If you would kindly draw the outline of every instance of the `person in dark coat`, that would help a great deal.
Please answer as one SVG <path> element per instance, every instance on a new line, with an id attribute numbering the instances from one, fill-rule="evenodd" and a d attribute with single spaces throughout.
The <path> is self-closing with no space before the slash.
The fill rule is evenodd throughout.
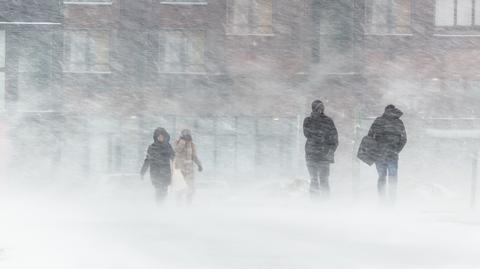
<path id="1" fill-rule="evenodd" d="M 172 174 L 171 169 L 171 162 L 175 158 L 175 153 L 171 145 L 169 144 L 170 136 L 164 128 L 159 127 L 154 132 L 153 139 L 154 143 L 149 146 L 147 151 L 147 155 L 141 170 L 141 177 L 143 178 L 147 170 L 150 168 L 150 176 L 152 183 L 156 190 L 156 198 L 157 202 L 162 202 L 168 194 L 168 188 L 171 183 Z"/>
<path id="2" fill-rule="evenodd" d="M 388 105 L 383 115 L 375 120 L 370 129 L 368 135 L 377 141 L 380 156 L 376 162 L 375 162 L 378 174 L 378 191 L 381 198 L 385 198 L 386 196 L 387 174 L 388 178 L 389 191 L 388 196 L 392 202 L 395 201 L 398 170 L 398 166 L 399 154 L 406 144 L 407 140 L 406 132 L 403 121 L 399 118 L 404 114 L 400 110 L 393 105 Z"/>
<path id="3" fill-rule="evenodd" d="M 305 149 L 306 161 L 311 180 L 310 185 L 310 193 L 313 195 L 317 195 L 320 191 L 328 194 L 330 189 L 329 184 L 330 164 L 334 162 L 334 154 L 338 145 L 338 134 L 333 120 L 324 114 L 324 104 L 319 100 L 315 100 L 312 104 L 312 111 L 310 116 L 305 118 L 303 124 L 303 128 L 304 134 L 307 139 Z"/>

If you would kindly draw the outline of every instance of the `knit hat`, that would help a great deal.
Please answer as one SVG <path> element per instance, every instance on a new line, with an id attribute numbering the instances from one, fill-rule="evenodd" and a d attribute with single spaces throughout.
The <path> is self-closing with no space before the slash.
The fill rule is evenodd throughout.
<path id="1" fill-rule="evenodd" d="M 192 136 L 190 135 L 192 134 L 190 129 L 185 129 L 181 131 L 181 136 L 183 137 L 188 135 Z"/>
<path id="2" fill-rule="evenodd" d="M 314 112 L 318 112 L 323 113 L 325 109 L 325 107 L 322 101 L 318 100 L 316 100 L 312 102 L 312 111 Z"/>

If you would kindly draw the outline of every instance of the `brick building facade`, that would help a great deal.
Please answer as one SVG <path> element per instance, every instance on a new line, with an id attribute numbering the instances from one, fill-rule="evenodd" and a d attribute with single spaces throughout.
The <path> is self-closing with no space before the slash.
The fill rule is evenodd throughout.
<path id="1" fill-rule="evenodd" d="M 302 166 L 303 139 L 300 126 L 312 98 L 321 98 L 326 102 L 328 112 L 336 121 L 341 134 L 339 161 L 342 167 L 350 167 L 355 144 L 371 117 L 380 113 L 384 105 L 393 102 L 403 109 L 412 127 L 438 126 L 437 118 L 475 118 L 479 113 L 480 79 L 477 67 L 480 63 L 479 47 L 480 1 L 426 0 L 208 0 L 201 1 L 123 0 L 55 1 L 11 0 L 0 3 L 0 87 L 4 117 L 10 128 L 15 159 L 26 158 L 37 167 L 39 155 L 45 167 L 67 167 L 86 174 L 133 173 L 137 171 L 155 126 L 165 126 L 175 137 L 183 127 L 193 129 L 207 169 L 205 177 L 231 177 L 238 175 L 251 177 L 282 176 L 293 177 Z M 461 128 L 448 121 L 439 124 Z M 419 142 L 425 133 L 416 133 Z"/>

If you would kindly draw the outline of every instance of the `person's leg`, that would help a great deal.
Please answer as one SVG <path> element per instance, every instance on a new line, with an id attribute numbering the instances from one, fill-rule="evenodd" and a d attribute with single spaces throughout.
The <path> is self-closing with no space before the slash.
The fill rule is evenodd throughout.
<path id="1" fill-rule="evenodd" d="M 155 195 L 157 204 L 162 204 L 164 201 L 167 195 L 168 191 L 168 187 L 164 186 L 156 186 L 155 191 Z"/>
<path id="2" fill-rule="evenodd" d="M 320 186 L 320 190 L 323 194 L 328 195 L 330 191 L 329 181 L 330 169 L 330 163 L 326 162 L 321 162 L 319 165 L 319 172 Z"/>
<path id="3" fill-rule="evenodd" d="M 376 167 L 378 175 L 378 180 L 377 187 L 380 198 L 384 198 L 385 197 L 385 193 L 387 170 L 387 164 L 384 162 L 377 162 L 376 165 Z"/>
<path id="4" fill-rule="evenodd" d="M 310 194 L 313 195 L 317 195 L 319 191 L 319 178 L 318 180 L 319 174 L 318 163 L 310 160 L 307 160 L 307 166 L 310 177 Z"/>
<path id="5" fill-rule="evenodd" d="M 190 204 L 192 203 L 194 194 L 195 194 L 194 175 L 193 171 L 182 171 L 183 176 L 186 184 L 187 186 L 186 195 L 187 203 Z"/>
<path id="6" fill-rule="evenodd" d="M 393 203 L 396 201 L 397 186 L 398 180 L 398 160 L 393 160 L 388 162 L 388 191 L 389 201 Z"/>
<path id="7" fill-rule="evenodd" d="M 176 203 L 179 207 L 180 206 L 183 204 L 183 199 L 184 201 L 183 197 L 185 196 L 185 191 L 183 190 L 179 190 L 181 191 L 176 191 L 175 193 Z"/>

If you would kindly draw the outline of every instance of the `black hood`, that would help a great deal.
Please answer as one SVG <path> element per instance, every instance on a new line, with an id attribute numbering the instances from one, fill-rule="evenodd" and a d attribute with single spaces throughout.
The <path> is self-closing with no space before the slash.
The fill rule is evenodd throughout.
<path id="1" fill-rule="evenodd" d="M 155 143 L 161 143 L 158 141 L 158 137 L 161 133 L 165 139 L 165 141 L 163 142 L 169 143 L 170 139 L 170 136 L 167 131 L 163 128 L 159 127 L 160 128 L 155 129 L 153 136 L 153 139 Z"/>
<path id="2" fill-rule="evenodd" d="M 320 100 L 316 100 L 312 103 L 311 107 L 312 107 L 311 117 L 314 118 L 318 118 L 325 114 L 324 113 L 325 108 L 323 102 L 320 101 Z"/>
<path id="3" fill-rule="evenodd" d="M 317 113 L 324 113 L 325 107 L 322 101 L 318 100 L 314 100 L 316 101 L 313 101 L 311 105 L 312 109 L 312 112 Z"/>
<path id="4" fill-rule="evenodd" d="M 401 117 L 403 114 L 403 112 L 394 106 L 392 105 L 390 105 L 385 108 L 384 116 L 388 118 L 393 118 L 397 119 Z"/>

